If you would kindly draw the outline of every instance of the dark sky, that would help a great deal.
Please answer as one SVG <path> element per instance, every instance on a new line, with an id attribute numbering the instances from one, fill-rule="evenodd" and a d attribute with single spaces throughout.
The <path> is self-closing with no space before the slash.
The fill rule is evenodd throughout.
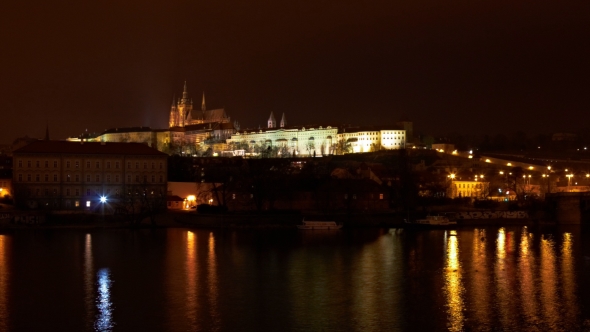
<path id="1" fill-rule="evenodd" d="M 83 130 L 98 131 L 113 127 L 138 126 L 166 127 L 173 94 L 179 95 L 186 79 L 190 95 L 198 105 L 204 89 L 209 108 L 224 107 L 230 116 L 246 127 L 264 125 L 271 111 L 279 117 L 284 111 L 290 124 L 328 123 L 387 124 L 406 118 L 414 121 L 415 131 L 433 134 L 460 131 L 467 133 L 507 133 L 521 129 L 529 133 L 574 130 L 587 127 L 590 96 L 590 1 L 457 1 L 453 0 L 371 1 L 276 1 L 173 1 L 88 1 L 35 0 L 5 2 L 0 11 L 0 144 L 24 135 L 43 137 L 47 122 L 53 139 L 80 134 Z"/>

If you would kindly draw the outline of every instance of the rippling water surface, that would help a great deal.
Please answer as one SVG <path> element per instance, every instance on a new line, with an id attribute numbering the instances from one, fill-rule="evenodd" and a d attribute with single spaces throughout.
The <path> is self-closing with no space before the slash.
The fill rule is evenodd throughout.
<path id="1" fill-rule="evenodd" d="M 397 331 L 590 331 L 590 235 L 579 228 L 530 229 L 525 227 L 463 228 L 452 230 L 410 231 L 400 229 L 321 231 L 249 231 L 168 229 L 151 230 L 50 231 L 22 230 L 0 234 L 0 331 Z"/>

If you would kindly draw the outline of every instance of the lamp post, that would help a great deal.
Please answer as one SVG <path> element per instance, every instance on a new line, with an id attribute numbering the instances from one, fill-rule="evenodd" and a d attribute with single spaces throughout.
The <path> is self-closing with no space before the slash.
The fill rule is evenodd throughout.
<path id="1" fill-rule="evenodd" d="M 451 180 L 451 198 L 455 198 L 456 195 L 455 191 L 454 181 L 455 175 L 456 174 L 452 173 L 448 176 Z"/>

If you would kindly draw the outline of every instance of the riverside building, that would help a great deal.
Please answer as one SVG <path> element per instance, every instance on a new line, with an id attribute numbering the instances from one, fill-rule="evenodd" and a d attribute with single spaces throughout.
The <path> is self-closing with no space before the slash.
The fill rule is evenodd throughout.
<path id="1" fill-rule="evenodd" d="M 14 151 L 13 188 L 15 204 L 20 207 L 68 210 L 96 209 L 101 203 L 121 201 L 126 194 L 161 195 L 165 197 L 167 190 L 167 155 L 143 144 L 137 143 L 91 142 L 75 142 L 42 140 L 34 142 Z"/>

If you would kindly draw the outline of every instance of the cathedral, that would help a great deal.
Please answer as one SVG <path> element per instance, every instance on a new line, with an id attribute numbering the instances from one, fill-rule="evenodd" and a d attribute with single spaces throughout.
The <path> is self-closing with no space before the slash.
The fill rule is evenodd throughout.
<path id="1" fill-rule="evenodd" d="M 230 117 L 226 115 L 226 114 L 224 109 L 219 109 L 207 110 L 205 102 L 205 94 L 203 93 L 201 106 L 200 110 L 193 109 L 193 100 L 188 98 L 187 86 L 185 81 L 182 97 L 176 101 L 173 97 L 173 100 L 170 112 L 169 128 L 178 127 L 186 127 L 192 125 L 207 123 L 230 123 Z"/>

